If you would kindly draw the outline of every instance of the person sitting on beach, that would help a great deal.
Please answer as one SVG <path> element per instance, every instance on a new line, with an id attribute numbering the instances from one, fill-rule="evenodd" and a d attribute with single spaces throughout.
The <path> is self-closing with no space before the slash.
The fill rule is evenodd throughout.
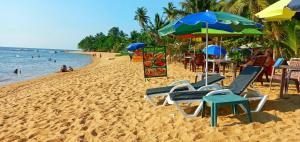
<path id="1" fill-rule="evenodd" d="M 70 65 L 69 67 L 69 71 L 73 71 L 73 69 Z"/>
<path id="2" fill-rule="evenodd" d="M 63 65 L 61 69 L 61 72 L 68 72 L 68 69 L 66 65 Z"/>
<path id="3" fill-rule="evenodd" d="M 268 72 L 268 74 L 272 72 L 272 66 L 274 63 L 274 61 L 272 57 L 272 50 L 268 49 L 266 49 L 264 54 L 260 54 L 262 53 L 259 51 L 255 52 L 254 56 L 252 56 L 250 60 L 246 63 L 240 66 L 245 67 L 246 67 L 250 65 L 253 65 L 257 57 L 264 56 L 266 57 L 266 62 L 265 60 L 264 66 Z"/>

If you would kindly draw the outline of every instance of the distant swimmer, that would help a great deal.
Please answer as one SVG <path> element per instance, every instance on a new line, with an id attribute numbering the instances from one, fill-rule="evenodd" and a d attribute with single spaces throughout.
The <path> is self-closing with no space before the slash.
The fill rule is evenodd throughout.
<path id="1" fill-rule="evenodd" d="M 34 56 L 31 57 L 34 58 Z"/>
<path id="2" fill-rule="evenodd" d="M 56 60 L 54 60 L 54 63 L 56 63 Z"/>

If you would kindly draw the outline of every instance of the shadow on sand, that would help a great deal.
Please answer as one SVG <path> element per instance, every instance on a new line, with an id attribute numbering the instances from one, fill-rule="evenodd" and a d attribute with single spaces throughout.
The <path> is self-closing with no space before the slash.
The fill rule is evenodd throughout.
<path id="1" fill-rule="evenodd" d="M 263 110 L 260 112 L 253 112 L 252 115 L 253 122 L 265 123 L 273 121 L 277 122 L 278 121 L 283 121 L 280 117 L 275 114 L 270 114 L 273 113 L 268 111 L 277 111 L 285 113 L 286 112 L 292 112 L 298 109 L 300 109 L 300 95 L 294 94 L 289 94 L 291 95 L 287 95 L 284 99 L 270 100 L 268 100 L 264 106 Z M 238 111 L 241 113 L 236 115 L 232 115 L 231 106 L 223 106 L 218 108 L 218 116 L 228 116 L 229 118 L 238 119 L 242 124 L 246 123 L 245 124 L 249 123 L 247 115 L 239 108 L 238 107 Z M 196 108 L 198 106 L 192 106 L 194 107 L 189 107 L 185 108 L 185 111 L 189 113 L 193 112 Z M 207 107 L 206 111 L 205 112 L 205 117 L 210 117 L 210 107 Z M 256 105 L 257 107 L 257 102 L 251 102 L 251 106 L 252 110 Z M 201 118 L 201 114 L 199 114 L 198 118 Z M 228 125 L 235 125 L 232 123 Z"/>

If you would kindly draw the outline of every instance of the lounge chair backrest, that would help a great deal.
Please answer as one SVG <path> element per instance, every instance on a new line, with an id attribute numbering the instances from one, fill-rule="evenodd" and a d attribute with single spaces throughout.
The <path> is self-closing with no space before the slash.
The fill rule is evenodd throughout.
<path id="1" fill-rule="evenodd" d="M 217 83 L 218 82 L 224 79 L 225 77 L 218 74 L 214 74 L 216 75 L 212 75 L 207 77 L 208 83 L 209 84 Z M 191 85 L 196 89 L 200 89 L 198 88 L 205 86 L 205 79 L 204 79 L 202 80 L 201 80 Z"/>
<path id="2" fill-rule="evenodd" d="M 274 62 L 273 68 L 277 68 L 276 69 L 280 67 L 282 64 L 284 60 L 284 58 L 278 58 L 275 63 Z"/>
<path id="3" fill-rule="evenodd" d="M 261 72 L 263 69 L 263 67 L 255 66 L 246 66 L 235 79 L 229 86 L 229 89 L 235 94 L 240 95 L 257 77 Z"/>
<path id="4" fill-rule="evenodd" d="M 300 67 L 300 60 L 296 60 L 294 59 L 292 60 L 291 60 L 289 65 L 295 67 Z M 298 78 L 296 79 L 300 80 L 300 71 L 292 71 L 291 74 L 292 79 L 293 78 Z"/>

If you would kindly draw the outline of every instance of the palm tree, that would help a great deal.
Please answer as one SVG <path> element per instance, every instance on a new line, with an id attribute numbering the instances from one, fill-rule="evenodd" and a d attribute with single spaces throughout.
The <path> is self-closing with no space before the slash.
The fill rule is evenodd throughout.
<path id="1" fill-rule="evenodd" d="M 186 15 L 187 14 L 194 13 L 204 11 L 206 10 L 210 10 L 212 5 L 210 5 L 216 1 L 214 0 L 186 0 L 182 2 L 180 2 L 180 4 L 182 7 L 182 8 Z"/>
<path id="2" fill-rule="evenodd" d="M 167 20 L 167 18 L 164 18 L 157 13 L 156 12 L 155 17 L 153 22 L 151 21 L 149 21 L 149 27 L 148 25 L 149 33 L 150 33 L 153 38 L 154 36 L 155 41 L 160 44 L 161 44 L 161 40 L 159 35 L 158 30 L 162 28 L 168 24 L 170 23 Z"/>
<path id="3" fill-rule="evenodd" d="M 211 10 L 218 11 L 225 11 L 230 8 L 230 4 L 229 6 L 228 2 L 229 4 L 229 0 L 220 0 L 218 1 L 213 1 L 211 5 L 212 5 L 211 8 Z"/>
<path id="4" fill-rule="evenodd" d="M 226 11 L 233 13 L 248 17 L 252 19 L 255 19 L 255 14 L 264 9 L 269 5 L 269 1 L 267 0 L 231 0 L 227 3 L 230 8 Z"/>
<path id="5" fill-rule="evenodd" d="M 171 21 L 177 19 L 178 15 L 178 11 L 172 2 L 169 2 L 167 7 L 163 7 L 164 11 L 163 13 L 167 15 L 169 21 Z"/>
<path id="6" fill-rule="evenodd" d="M 147 16 L 147 9 L 144 7 L 138 7 L 136 11 L 135 12 L 136 15 L 134 16 L 134 20 L 138 21 L 140 26 L 144 29 L 142 30 L 146 30 L 146 27 L 149 20 L 149 16 Z"/>
<path id="7" fill-rule="evenodd" d="M 293 21 L 289 21 L 285 23 L 284 22 L 283 29 L 285 33 L 282 41 L 280 42 L 282 47 L 283 47 L 283 52 L 284 50 L 286 54 L 293 57 L 300 57 L 300 26 L 299 22 L 298 25 L 294 19 Z"/>

